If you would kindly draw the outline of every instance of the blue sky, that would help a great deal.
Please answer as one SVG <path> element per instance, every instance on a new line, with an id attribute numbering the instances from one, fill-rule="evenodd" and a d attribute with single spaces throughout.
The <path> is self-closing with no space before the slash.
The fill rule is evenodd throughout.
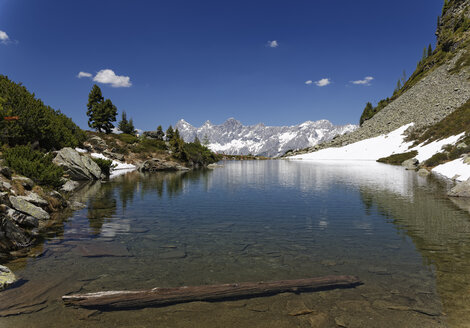
<path id="1" fill-rule="evenodd" d="M 367 101 L 374 102 L 391 95 L 398 79 L 404 70 L 410 75 L 420 58 L 423 47 L 435 42 L 436 21 L 442 7 L 442 0 L 400 0 L 388 1 L 366 0 L 309 1 L 245 0 L 174 0 L 168 1 L 90 0 L 0 0 L 0 61 L 0 73 L 17 82 L 21 82 L 47 104 L 64 112 L 83 128 L 87 128 L 86 106 L 88 94 L 94 82 L 100 86 L 105 97 L 111 99 L 120 112 L 124 109 L 139 129 L 150 130 L 161 124 L 165 127 L 182 118 L 194 125 L 200 125 L 207 120 L 219 124 L 233 116 L 245 124 L 292 125 L 308 120 L 329 119 L 335 124 L 356 123 Z M 90 73 L 90 77 L 77 78 L 79 72 Z M 363 84 L 351 83 L 362 80 Z"/>

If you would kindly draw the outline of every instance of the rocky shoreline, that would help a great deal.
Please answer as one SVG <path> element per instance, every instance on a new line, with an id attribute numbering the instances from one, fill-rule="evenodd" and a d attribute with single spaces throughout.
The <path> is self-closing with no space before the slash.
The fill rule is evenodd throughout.
<path id="1" fill-rule="evenodd" d="M 120 174 L 135 170 L 143 172 L 170 171 L 187 171 L 191 169 L 174 161 L 161 158 L 151 157 L 145 160 L 134 159 L 132 164 L 121 162 L 127 159 L 123 155 L 115 153 L 109 149 L 105 141 L 96 136 L 83 143 L 87 150 L 66 147 L 56 152 L 53 163 L 63 168 L 65 173 L 62 187 L 58 190 L 39 186 L 30 178 L 16 174 L 7 166 L 0 166 L 0 263 L 4 263 L 19 257 L 29 256 L 30 251 L 40 240 L 40 235 L 57 222 L 63 220 L 66 214 L 84 206 L 70 200 L 75 191 L 80 189 L 81 185 L 91 181 L 104 181 L 108 179 L 99 166 L 92 158 L 95 157 L 113 160 L 112 173 Z M 13 273 L 6 267 L 0 265 L 0 291 L 16 281 Z"/>

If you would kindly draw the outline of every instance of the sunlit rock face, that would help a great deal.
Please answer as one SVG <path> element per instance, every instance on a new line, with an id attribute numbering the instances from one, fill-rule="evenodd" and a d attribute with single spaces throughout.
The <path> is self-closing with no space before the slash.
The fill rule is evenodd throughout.
<path id="1" fill-rule="evenodd" d="M 181 119 L 175 126 L 179 131 L 182 138 L 187 142 L 192 142 L 196 136 L 202 141 L 208 140 L 208 147 L 215 152 L 234 155 L 248 155 L 248 154 L 272 157 L 283 155 L 286 151 L 310 147 L 322 142 L 330 140 L 336 136 L 356 130 L 357 126 L 352 124 L 341 126 L 336 126 L 327 120 L 309 121 L 293 126 L 266 126 L 262 123 L 254 125 L 246 126 L 234 118 L 230 118 L 222 124 L 216 126 L 207 120 L 201 127 L 195 127 Z"/>

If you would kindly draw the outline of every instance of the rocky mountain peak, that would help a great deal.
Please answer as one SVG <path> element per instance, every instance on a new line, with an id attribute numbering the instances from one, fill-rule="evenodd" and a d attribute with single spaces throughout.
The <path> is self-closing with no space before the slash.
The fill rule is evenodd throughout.
<path id="1" fill-rule="evenodd" d="M 290 126 L 265 126 L 262 122 L 254 125 L 245 126 L 239 121 L 234 118 L 230 118 L 220 125 L 214 125 L 208 121 L 200 127 L 195 127 L 181 119 L 175 126 L 180 132 L 181 137 L 186 141 L 190 142 L 194 140 L 196 136 L 201 140 L 209 139 L 209 148 L 216 152 L 228 154 L 243 155 L 252 154 L 273 157 L 282 155 L 288 150 L 295 149 L 299 149 L 313 146 L 320 142 L 330 140 L 337 135 L 347 133 L 357 129 L 356 125 L 335 126 L 327 120 L 312 121 L 308 121 L 298 125 Z"/>

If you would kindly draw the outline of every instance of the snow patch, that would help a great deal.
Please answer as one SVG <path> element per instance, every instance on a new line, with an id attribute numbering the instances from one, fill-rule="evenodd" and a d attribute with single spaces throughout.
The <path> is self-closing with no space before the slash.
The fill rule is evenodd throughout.
<path id="1" fill-rule="evenodd" d="M 136 170 L 136 166 L 132 164 L 120 162 L 121 161 L 112 160 L 112 166 L 111 171 L 110 178 L 113 178 L 120 175 Z M 105 160 L 110 160 L 109 158 L 100 153 L 91 153 L 91 157 L 95 158 L 99 158 Z"/>
<path id="2" fill-rule="evenodd" d="M 464 163 L 463 159 L 460 158 L 435 167 L 432 171 L 433 172 L 448 178 L 451 179 L 455 178 L 458 181 L 464 181 L 470 179 L 470 165 Z"/>

